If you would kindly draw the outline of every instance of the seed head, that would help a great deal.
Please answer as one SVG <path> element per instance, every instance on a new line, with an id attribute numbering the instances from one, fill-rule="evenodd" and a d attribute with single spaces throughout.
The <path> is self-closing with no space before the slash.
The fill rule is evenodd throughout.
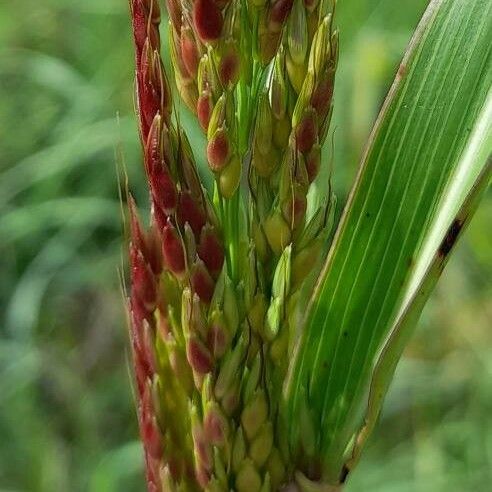
<path id="1" fill-rule="evenodd" d="M 209 272 L 216 277 L 217 277 L 222 269 L 224 258 L 224 253 L 217 234 L 211 225 L 205 225 L 202 229 L 200 235 L 200 240 L 197 249 L 198 255 L 203 261 Z"/>
<path id="2" fill-rule="evenodd" d="M 241 421 L 243 429 L 248 440 L 252 440 L 257 434 L 263 424 L 266 420 L 268 415 L 268 407 L 266 398 L 263 391 L 259 391 L 245 407 L 241 415 Z"/>
<path id="3" fill-rule="evenodd" d="M 184 66 L 191 77 L 196 78 L 200 59 L 199 49 L 193 32 L 190 26 L 184 24 L 181 29 L 180 46 L 182 59 Z"/>
<path id="4" fill-rule="evenodd" d="M 281 39 L 281 28 L 279 31 L 275 31 L 269 30 L 267 26 L 260 26 L 259 33 L 258 45 L 258 49 L 260 60 L 263 65 L 267 65 L 275 56 Z"/>
<path id="5" fill-rule="evenodd" d="M 155 280 L 152 272 L 145 260 L 141 251 L 132 245 L 130 249 L 131 277 L 133 294 L 145 310 L 150 313 L 154 310 L 156 301 L 156 289 Z"/>
<path id="6" fill-rule="evenodd" d="M 212 445 L 217 446 L 223 446 L 225 445 L 228 433 L 228 423 L 219 406 L 214 402 L 208 404 L 205 411 L 204 424 L 204 432 L 205 436 Z"/>
<path id="7" fill-rule="evenodd" d="M 219 128 L 224 126 L 228 118 L 227 117 L 228 106 L 230 105 L 227 94 L 223 93 L 218 99 L 214 107 L 210 120 L 207 134 L 207 138 L 210 140 L 214 135 Z"/>
<path id="8" fill-rule="evenodd" d="M 232 350 L 226 353 L 218 375 L 214 389 L 214 395 L 217 399 L 222 401 L 224 409 L 227 411 L 226 407 L 224 404 L 227 397 L 232 397 L 232 404 L 230 410 L 234 409 L 237 403 L 237 394 L 239 390 L 236 379 L 237 377 L 237 372 L 245 351 L 245 341 L 243 337 L 241 337 Z"/>
<path id="9" fill-rule="evenodd" d="M 208 373 L 212 370 L 213 364 L 213 360 L 209 350 L 205 346 L 196 335 L 191 335 L 187 343 L 187 357 L 188 361 L 194 372 L 203 375 Z"/>
<path id="10" fill-rule="evenodd" d="M 216 131 L 210 139 L 207 146 L 207 156 L 209 165 L 212 171 L 217 172 L 221 171 L 228 164 L 231 150 L 228 133 L 225 127 L 220 127 Z"/>
<path id="11" fill-rule="evenodd" d="M 284 23 L 289 15 L 293 5 L 293 0 L 275 0 L 270 9 L 268 19 L 268 26 L 270 31 L 275 32 L 280 32 Z"/>
<path id="12" fill-rule="evenodd" d="M 220 8 L 214 0 L 195 0 L 193 7 L 193 18 L 196 31 L 203 43 L 211 43 L 217 41 L 221 35 L 223 24 L 223 16 Z"/>
<path id="13" fill-rule="evenodd" d="M 180 238 L 176 229 L 169 218 L 162 232 L 162 244 L 164 261 L 168 269 L 173 273 L 178 275 L 183 273 L 185 269 L 185 255 L 181 238 Z"/>
<path id="14" fill-rule="evenodd" d="M 202 301 L 208 304 L 212 299 L 213 294 L 215 285 L 213 280 L 205 265 L 201 259 L 197 259 L 191 268 L 191 283 L 193 290 L 198 296 Z"/>
<path id="15" fill-rule="evenodd" d="M 309 183 L 312 183 L 318 175 L 321 165 L 321 146 L 318 144 L 314 144 L 310 150 L 305 157 L 305 165 L 309 181 Z"/>
<path id="16" fill-rule="evenodd" d="M 246 455 L 246 443 L 244 437 L 243 432 L 241 427 L 239 427 L 234 438 L 233 444 L 232 455 L 232 465 L 233 469 L 237 474 L 243 462 Z"/>
<path id="17" fill-rule="evenodd" d="M 201 92 L 201 94 L 198 99 L 197 104 L 197 117 L 199 121 L 201 128 L 206 132 L 207 132 L 211 116 L 213 109 L 213 102 L 211 90 L 208 88 Z"/>
<path id="18" fill-rule="evenodd" d="M 206 222 L 206 217 L 205 212 L 196 198 L 188 191 L 183 191 L 180 195 L 177 210 L 177 214 L 179 223 L 183 228 L 186 223 L 188 223 L 197 238 Z"/>
<path id="19" fill-rule="evenodd" d="M 228 344 L 230 343 L 230 339 L 223 315 L 224 314 L 218 311 L 214 311 L 211 316 L 208 335 L 207 336 L 207 345 L 215 359 L 220 359 L 225 353 L 228 348 Z"/>
<path id="20" fill-rule="evenodd" d="M 173 180 L 168 170 L 163 163 L 155 167 L 149 178 L 153 200 L 155 205 L 167 215 L 171 215 L 175 211 L 177 204 L 177 191 Z"/>
<path id="21" fill-rule="evenodd" d="M 311 97 L 311 105 L 322 119 L 327 114 L 332 100 L 334 87 L 334 80 L 335 72 L 334 67 L 331 66 L 318 78 L 317 83 Z"/>
<path id="22" fill-rule="evenodd" d="M 298 252 L 293 259 L 292 270 L 292 282 L 295 287 L 299 287 L 308 274 L 312 271 L 318 260 L 322 249 L 322 245 L 320 241 L 315 241 L 309 246 Z"/>
<path id="23" fill-rule="evenodd" d="M 278 382 L 284 378 L 293 343 L 300 288 L 323 251 L 327 210 L 323 205 L 306 224 L 307 195 L 321 165 L 321 149 L 331 118 L 334 78 L 338 54 L 338 39 L 317 0 L 249 0 L 245 3 L 226 0 L 168 0 L 170 52 L 178 93 L 196 117 L 207 138 L 206 156 L 215 181 L 214 194 L 209 198 L 197 171 L 192 149 L 177 115 L 171 119 L 171 93 L 160 54 L 159 24 L 161 17 L 157 0 L 131 0 L 136 57 L 136 102 L 151 205 L 150 229 L 142 228 L 130 197 L 131 236 L 130 259 L 132 289 L 130 298 L 131 338 L 137 383 L 140 427 L 145 449 L 147 479 L 149 491 L 202 490 L 221 492 L 232 487 L 239 492 L 272 492 L 291 480 L 292 465 L 284 442 L 278 442 Z M 238 190 L 241 183 L 249 185 L 250 199 L 247 207 L 241 207 L 246 193 Z M 246 174 L 241 171 L 243 163 L 250 164 Z"/>
<path id="24" fill-rule="evenodd" d="M 298 150 L 303 153 L 308 152 L 316 142 L 318 136 L 317 115 L 312 107 L 306 109 L 300 121 L 295 130 L 296 144 Z"/>
<path id="25" fill-rule="evenodd" d="M 282 208 L 283 214 L 285 219 L 292 229 L 297 229 L 302 224 L 305 217 L 307 206 L 307 199 L 304 187 L 296 183 L 293 187 L 289 196 L 284 200 Z"/>
<path id="26" fill-rule="evenodd" d="M 229 88 L 235 86 L 240 76 L 241 60 L 237 43 L 232 37 L 224 42 L 219 51 L 218 72 L 220 81 L 224 88 Z"/>
<path id="27" fill-rule="evenodd" d="M 214 60 L 210 49 L 209 53 L 205 53 L 201 58 L 199 64 L 197 81 L 200 92 L 208 90 L 212 93 L 213 98 L 216 99 L 222 94 L 222 89 L 220 86 L 220 82 L 218 78 L 215 61 Z"/>

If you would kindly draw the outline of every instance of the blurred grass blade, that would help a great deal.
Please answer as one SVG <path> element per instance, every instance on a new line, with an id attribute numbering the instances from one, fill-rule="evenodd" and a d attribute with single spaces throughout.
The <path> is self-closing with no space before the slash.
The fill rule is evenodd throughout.
<path id="1" fill-rule="evenodd" d="M 487 0 L 438 0 L 431 2 L 416 32 L 376 124 L 342 220 L 307 314 L 305 329 L 298 343 L 286 385 L 286 416 L 290 422 L 301 422 L 302 408 L 309 408 L 311 418 L 318 431 L 317 446 L 326 480 L 338 482 L 347 455 L 361 423 L 375 361 L 398 315 L 417 291 L 445 232 L 485 163 L 490 149 L 490 113 L 487 102 L 492 78 L 490 59 L 492 32 L 492 4 Z M 289 438 L 292 450 L 299 451 L 301 426 L 289 425 Z M 482 132 L 478 145 L 475 137 Z"/>
<path id="2" fill-rule="evenodd" d="M 364 425 L 358 435 L 352 459 L 350 460 L 349 467 L 353 467 L 357 462 L 365 442 L 373 430 L 384 399 L 394 374 L 398 362 L 409 339 L 412 334 L 419 317 L 449 258 L 451 251 L 468 225 L 490 181 L 492 165 L 492 159 L 489 158 L 486 166 L 482 170 L 461 208 L 452 221 L 424 274 L 420 278 L 420 282 L 417 288 L 413 291 L 412 296 L 404 306 L 397 318 L 384 344 L 373 371 Z"/>

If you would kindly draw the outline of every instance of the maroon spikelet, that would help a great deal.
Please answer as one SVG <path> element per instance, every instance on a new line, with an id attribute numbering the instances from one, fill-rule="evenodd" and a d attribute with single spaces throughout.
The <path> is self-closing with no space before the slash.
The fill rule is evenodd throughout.
<path id="1" fill-rule="evenodd" d="M 191 270 L 191 284 L 194 291 L 199 297 L 202 301 L 206 303 L 210 303 L 213 295 L 215 285 L 213 280 L 207 269 L 202 261 L 198 259 L 192 267 Z"/>
<path id="2" fill-rule="evenodd" d="M 210 120 L 213 109 L 213 104 L 212 95 L 210 89 L 204 90 L 198 99 L 197 106 L 197 115 L 200 125 L 205 132 L 208 130 Z"/>
<path id="3" fill-rule="evenodd" d="M 202 42 L 213 42 L 217 40 L 221 34 L 223 23 L 223 17 L 219 6 L 212 0 L 195 0 L 193 8 L 193 16 L 195 28 Z"/>
<path id="4" fill-rule="evenodd" d="M 297 148 L 300 152 L 305 153 L 311 149 L 315 143 L 318 136 L 318 130 L 316 118 L 316 113 L 312 110 L 307 110 L 303 118 L 300 122 L 295 130 Z"/>
<path id="5" fill-rule="evenodd" d="M 226 130 L 223 128 L 219 128 L 214 135 L 209 141 L 207 147 L 207 156 L 210 168 L 214 171 L 219 171 L 223 169 L 228 162 L 230 155 L 230 148 L 229 139 Z"/>
<path id="6" fill-rule="evenodd" d="M 268 21 L 269 29 L 274 32 L 279 32 L 283 25 L 289 15 L 293 5 L 293 0 L 277 0 L 273 2 L 270 10 L 269 15 Z"/>
<path id="7" fill-rule="evenodd" d="M 211 226 L 207 226 L 202 229 L 200 237 L 200 241 L 197 248 L 198 254 L 205 264 L 207 268 L 213 275 L 217 276 L 220 272 L 222 268 L 224 260 L 224 252 L 217 235 Z"/>
<path id="8" fill-rule="evenodd" d="M 179 275 L 183 273 L 185 269 L 185 254 L 182 242 L 176 229 L 168 218 L 168 221 L 162 232 L 163 257 L 167 268 L 173 273 Z"/>
<path id="9" fill-rule="evenodd" d="M 180 49 L 183 63 L 190 76 L 196 78 L 200 59 L 200 55 L 197 44 L 193 34 L 192 29 L 188 26 L 183 26 L 181 30 L 180 43 Z"/>
<path id="10" fill-rule="evenodd" d="M 198 238 L 203 227 L 205 226 L 207 219 L 205 212 L 202 207 L 189 192 L 184 192 L 180 195 L 177 212 L 179 223 L 183 228 L 187 222 L 195 234 Z"/>

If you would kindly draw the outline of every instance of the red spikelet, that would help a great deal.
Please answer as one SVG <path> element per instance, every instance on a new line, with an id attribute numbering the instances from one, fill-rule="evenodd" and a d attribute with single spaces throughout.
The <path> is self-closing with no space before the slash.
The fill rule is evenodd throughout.
<path id="1" fill-rule="evenodd" d="M 228 87 L 235 84 L 238 81 L 240 73 L 240 58 L 238 49 L 235 41 L 226 42 L 226 43 L 222 50 L 223 52 L 219 63 L 218 70 L 220 80 L 224 87 Z"/>
<path id="2" fill-rule="evenodd" d="M 210 120 L 213 109 L 213 103 L 211 91 L 208 89 L 202 92 L 198 99 L 197 106 L 197 115 L 200 125 L 205 132 L 208 130 Z"/>
<path id="3" fill-rule="evenodd" d="M 178 218 L 180 226 L 184 227 L 187 222 L 197 237 L 199 235 L 206 222 L 206 216 L 204 211 L 193 196 L 188 192 L 182 192 L 179 198 L 178 209 Z"/>
<path id="4" fill-rule="evenodd" d="M 187 345 L 187 358 L 189 363 L 193 370 L 200 374 L 205 374 L 211 371 L 213 366 L 213 360 L 211 355 L 209 351 L 201 341 L 196 337 L 191 337 Z"/>
<path id="5" fill-rule="evenodd" d="M 207 149 L 207 157 L 210 168 L 214 171 L 219 171 L 223 169 L 228 162 L 230 155 L 230 147 L 229 138 L 225 129 L 223 128 L 219 128 L 208 142 Z"/>
<path id="6" fill-rule="evenodd" d="M 192 31 L 189 26 L 183 26 L 181 30 L 180 42 L 180 46 L 182 58 L 184 64 L 190 76 L 195 77 L 197 76 L 200 55 L 198 47 Z"/>
<path id="7" fill-rule="evenodd" d="M 311 97 L 311 104 L 318 114 L 320 118 L 324 117 L 328 111 L 333 98 L 334 84 L 334 70 L 327 70 L 322 76 L 314 90 L 314 91 Z"/>
<path id="8" fill-rule="evenodd" d="M 202 42 L 214 42 L 219 38 L 222 30 L 223 22 L 223 18 L 222 13 L 218 5 L 212 0 L 196 0 L 193 7 L 193 17 L 195 28 Z"/>
<path id="9" fill-rule="evenodd" d="M 157 166 L 149 177 L 153 200 L 156 206 L 162 210 L 167 215 L 171 215 L 177 207 L 177 191 L 173 180 L 166 166 L 162 163 L 161 165 Z"/>
<path id="10" fill-rule="evenodd" d="M 293 5 L 293 0 L 276 0 L 273 4 L 271 8 L 269 13 L 268 24 L 269 30 L 275 32 L 279 32 L 281 29 L 283 24 L 286 20 L 289 15 Z"/>
<path id="11" fill-rule="evenodd" d="M 162 244 L 164 261 L 168 269 L 175 274 L 180 274 L 184 272 L 186 263 L 185 262 L 185 255 L 182 241 L 176 229 L 168 218 L 167 224 L 162 231 Z"/>
<path id="12" fill-rule="evenodd" d="M 224 260 L 224 252 L 217 235 L 213 229 L 209 226 L 205 226 L 202 230 L 200 236 L 200 241 L 197 250 L 199 256 L 203 261 L 210 272 L 214 275 L 218 275 L 222 268 Z"/>
<path id="13" fill-rule="evenodd" d="M 206 268 L 203 261 L 199 260 L 192 266 L 191 277 L 191 284 L 194 291 L 199 297 L 203 302 L 210 303 L 213 295 L 215 285 L 213 280 Z"/>
<path id="14" fill-rule="evenodd" d="M 309 151 L 313 146 L 316 142 L 318 135 L 317 119 L 315 111 L 311 109 L 312 110 L 306 110 L 305 114 L 295 130 L 297 148 L 300 152 L 305 153 Z"/>
<path id="15" fill-rule="evenodd" d="M 130 252 L 131 269 L 132 289 L 132 295 L 135 295 L 138 300 L 148 312 L 152 312 L 155 307 L 156 299 L 156 287 L 154 277 L 141 252 L 134 247 L 131 247 Z"/>

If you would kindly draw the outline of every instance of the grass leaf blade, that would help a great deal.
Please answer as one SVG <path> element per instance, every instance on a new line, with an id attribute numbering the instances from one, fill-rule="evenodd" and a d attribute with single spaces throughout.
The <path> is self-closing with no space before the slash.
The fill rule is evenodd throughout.
<path id="1" fill-rule="evenodd" d="M 361 421 L 375 361 L 409 290 L 422 250 L 468 148 L 473 129 L 484 110 L 491 85 L 490 55 L 492 31 L 491 3 L 484 0 L 438 0 L 431 3 L 413 39 L 374 129 L 361 168 L 307 315 L 305 329 L 298 344 L 286 385 L 286 416 L 290 422 L 298 421 L 302 395 L 308 395 L 309 405 L 319 430 L 318 446 L 328 480 L 336 482 L 339 478 L 347 450 Z M 292 425 L 289 437 L 292 448 L 296 450 L 302 428 Z"/>

